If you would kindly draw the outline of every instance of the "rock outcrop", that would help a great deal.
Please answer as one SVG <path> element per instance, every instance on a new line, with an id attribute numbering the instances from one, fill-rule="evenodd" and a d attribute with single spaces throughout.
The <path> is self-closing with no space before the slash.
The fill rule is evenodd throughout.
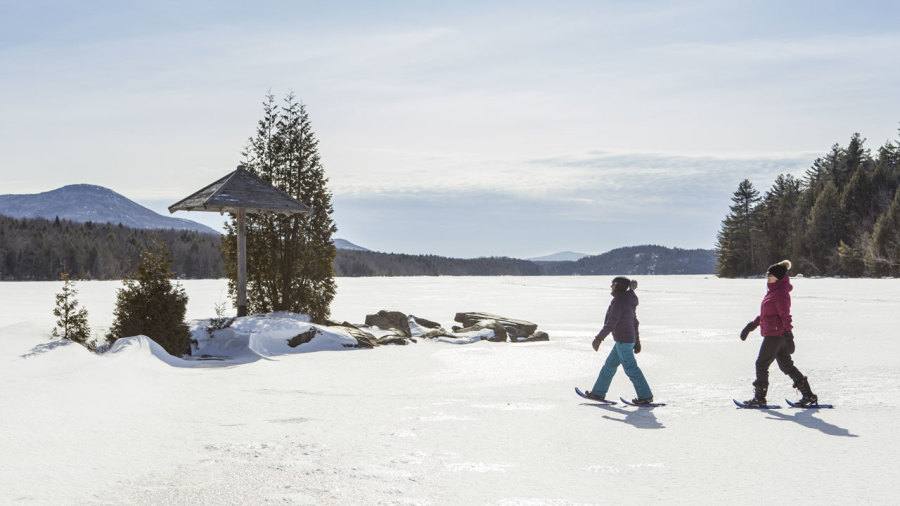
<path id="1" fill-rule="evenodd" d="M 376 327 L 394 332 L 405 337 L 411 337 L 411 333 L 408 316 L 398 311 L 390 311 L 382 310 L 373 315 L 367 315 L 365 321 L 365 326 Z"/>
<path id="2" fill-rule="evenodd" d="M 288 344 L 291 348 L 295 348 L 312 340 L 316 336 L 317 332 L 317 328 L 311 328 L 307 331 L 299 334 L 288 340 Z"/>
<path id="3" fill-rule="evenodd" d="M 504 317 L 488 313 L 476 312 L 456 313 L 454 320 L 461 323 L 464 327 L 453 327 L 454 332 L 463 332 L 485 328 L 492 328 L 495 332 L 495 338 L 489 340 L 503 342 L 516 342 L 549 341 L 549 335 L 542 331 L 537 331 L 538 325 L 528 321 Z"/>
<path id="4" fill-rule="evenodd" d="M 455 320 L 463 326 L 453 326 L 449 332 L 436 322 L 428 319 L 395 311 L 382 310 L 375 314 L 366 315 L 365 325 L 356 325 L 345 322 L 336 326 L 356 338 L 360 343 L 358 347 L 370 347 L 387 344 L 405 344 L 415 343 L 417 339 L 435 339 L 457 343 L 469 343 L 484 340 L 495 342 L 521 342 L 548 341 L 549 337 L 546 332 L 537 331 L 538 324 L 527 321 L 481 312 L 472 312 L 456 313 Z"/>
<path id="5" fill-rule="evenodd" d="M 329 327 L 341 330 L 345 332 L 357 340 L 358 344 L 355 346 L 351 346 L 345 345 L 345 347 L 364 348 L 373 348 L 379 345 L 378 339 L 374 335 L 359 328 L 359 327 L 348 322 L 344 322 L 340 324 L 329 324 Z"/>

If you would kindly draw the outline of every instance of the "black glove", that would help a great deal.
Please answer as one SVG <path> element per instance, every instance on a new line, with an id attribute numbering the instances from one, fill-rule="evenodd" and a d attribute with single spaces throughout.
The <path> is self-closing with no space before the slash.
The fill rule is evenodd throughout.
<path id="1" fill-rule="evenodd" d="M 782 336 L 785 340 L 785 348 L 788 354 L 793 354 L 795 350 L 794 336 L 791 330 L 784 332 Z"/>
<path id="2" fill-rule="evenodd" d="M 597 337 L 596 336 L 592 343 L 592 348 L 593 346 L 594 351 L 598 351 L 603 339 Z"/>
<path id="3" fill-rule="evenodd" d="M 754 331 L 758 326 L 758 324 L 754 322 L 749 322 L 743 329 L 740 334 L 740 337 L 742 341 L 746 340 L 750 332 Z"/>
<path id="4" fill-rule="evenodd" d="M 636 354 L 640 353 L 641 349 L 641 344 L 639 338 L 636 338 L 636 339 L 633 351 Z"/>

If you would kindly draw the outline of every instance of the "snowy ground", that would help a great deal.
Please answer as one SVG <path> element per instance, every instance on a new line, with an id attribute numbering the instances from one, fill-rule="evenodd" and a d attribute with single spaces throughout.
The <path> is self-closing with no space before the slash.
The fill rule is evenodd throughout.
<path id="1" fill-rule="evenodd" d="M 793 294 L 797 363 L 823 401 L 835 403 L 836 410 L 738 411 L 730 400 L 749 398 L 759 334 L 741 343 L 737 332 L 754 316 L 766 287 L 764 280 L 723 280 L 705 276 L 647 276 L 638 278 L 643 352 L 637 357 L 657 398 L 669 406 L 653 409 L 598 406 L 575 396 L 572 387 L 590 388 L 611 343 L 596 353 L 589 347 L 609 301 L 607 277 L 392 278 L 340 279 L 332 318 L 357 322 L 380 309 L 398 310 L 451 325 L 455 312 L 484 311 L 533 321 L 550 334 L 551 342 L 514 344 L 482 342 L 465 345 L 432 342 L 358 350 L 262 355 L 257 359 L 179 368 L 159 359 L 144 345 L 97 357 L 79 346 L 51 343 L 53 297 L 60 283 L 0 283 L 0 504 L 488 504 L 509 505 L 634 504 L 893 504 L 900 491 L 897 421 L 900 392 L 900 338 L 897 321 L 900 280 L 798 279 Z M 117 282 L 82 282 L 77 285 L 95 334 L 109 327 Z M 224 281 L 187 281 L 189 319 L 214 317 L 214 305 L 224 300 Z M 773 364 L 770 400 L 798 397 Z M 609 394 L 629 398 L 635 393 L 620 370 Z"/>

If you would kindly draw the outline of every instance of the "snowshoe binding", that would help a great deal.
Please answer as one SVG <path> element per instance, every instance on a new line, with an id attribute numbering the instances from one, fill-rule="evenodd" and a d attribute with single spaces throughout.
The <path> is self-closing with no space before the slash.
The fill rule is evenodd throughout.
<path id="1" fill-rule="evenodd" d="M 599 395 L 595 394 L 590 391 L 584 391 L 585 397 L 586 397 L 593 400 L 602 401 L 606 401 L 605 396 L 603 395 Z"/>
<path id="2" fill-rule="evenodd" d="M 754 396 L 752 399 L 742 402 L 747 407 L 758 408 L 767 406 L 766 395 L 767 395 L 768 383 L 764 383 L 757 380 L 753 382 L 754 390 Z"/>

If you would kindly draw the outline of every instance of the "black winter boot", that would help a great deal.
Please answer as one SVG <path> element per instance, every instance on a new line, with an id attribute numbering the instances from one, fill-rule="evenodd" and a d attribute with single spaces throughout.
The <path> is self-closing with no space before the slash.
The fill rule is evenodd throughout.
<path id="1" fill-rule="evenodd" d="M 766 382 L 761 382 L 757 380 L 753 382 L 754 390 L 754 398 L 744 402 L 745 405 L 753 407 L 758 407 L 767 405 L 766 396 L 767 395 L 768 383 Z"/>
<path id="2" fill-rule="evenodd" d="M 603 395 L 594 394 L 590 391 L 584 391 L 585 395 L 589 398 L 601 401 L 605 401 L 605 396 Z"/>
<path id="3" fill-rule="evenodd" d="M 793 386 L 799 390 L 802 396 L 802 398 L 794 404 L 800 406 L 806 406 L 818 404 L 818 398 L 812 391 L 806 376 L 796 380 Z"/>

